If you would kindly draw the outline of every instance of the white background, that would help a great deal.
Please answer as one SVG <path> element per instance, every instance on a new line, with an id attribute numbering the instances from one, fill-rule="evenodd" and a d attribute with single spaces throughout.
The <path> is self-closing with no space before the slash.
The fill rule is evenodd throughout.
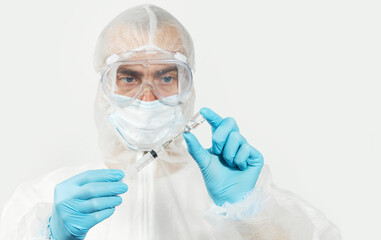
<path id="1" fill-rule="evenodd" d="M 380 1 L 323 0 L 317 1 L 274 1 L 230 1 L 226 3 L 219 1 L 151 1 L 170 12 L 184 24 L 194 38 L 197 66 L 195 80 L 198 107 L 209 106 L 221 115 L 235 117 L 243 135 L 264 155 L 266 163 L 271 166 L 275 183 L 281 187 L 293 191 L 321 210 L 340 228 L 344 239 L 378 239 L 381 212 L 380 177 L 381 145 L 381 13 Z M 93 104 L 98 78 L 93 69 L 92 56 L 97 36 L 106 24 L 124 9 L 137 5 L 139 1 L 23 1 L 0 2 L 0 51 L 1 71 L 0 104 L 1 113 L 0 136 L 1 182 L 0 209 L 19 183 L 63 166 L 90 161 L 99 153 L 93 115 Z"/>

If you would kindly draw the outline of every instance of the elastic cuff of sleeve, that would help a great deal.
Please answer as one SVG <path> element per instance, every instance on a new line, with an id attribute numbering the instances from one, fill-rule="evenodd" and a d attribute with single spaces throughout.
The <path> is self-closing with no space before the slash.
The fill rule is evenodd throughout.
<path id="1" fill-rule="evenodd" d="M 255 189 L 245 194 L 244 199 L 233 204 L 226 202 L 220 207 L 215 205 L 209 209 L 206 213 L 206 217 L 210 219 L 214 219 L 218 218 L 222 220 L 244 220 L 252 217 L 256 215 L 261 209 L 261 197 L 262 195 L 260 189 Z"/>

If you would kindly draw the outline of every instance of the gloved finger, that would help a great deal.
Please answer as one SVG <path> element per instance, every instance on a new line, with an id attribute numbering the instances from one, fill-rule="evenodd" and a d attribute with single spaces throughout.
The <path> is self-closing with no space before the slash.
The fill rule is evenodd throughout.
<path id="1" fill-rule="evenodd" d="M 211 126 L 212 128 L 212 132 L 219 126 L 223 119 L 222 117 L 221 117 L 213 111 L 210 109 L 205 107 L 200 110 L 200 114 L 204 117 Z"/>
<path id="2" fill-rule="evenodd" d="M 89 170 L 75 176 L 70 179 L 73 181 L 79 186 L 92 182 L 113 182 L 121 180 L 124 176 L 124 172 L 122 170 L 116 169 L 101 169 L 97 170 Z"/>
<path id="3" fill-rule="evenodd" d="M 201 146 L 199 142 L 195 136 L 191 133 L 190 132 L 188 133 L 184 133 L 183 135 L 186 142 L 187 147 L 188 151 L 193 158 L 197 163 L 201 170 L 204 170 L 209 164 L 209 152 Z"/>
<path id="4" fill-rule="evenodd" d="M 248 164 L 247 162 L 250 156 L 251 148 L 251 146 L 247 143 L 243 143 L 240 147 L 234 160 L 234 162 L 240 170 L 245 170 L 248 168 Z"/>
<path id="5" fill-rule="evenodd" d="M 82 186 L 78 189 L 76 194 L 74 197 L 78 199 L 85 200 L 93 198 L 106 197 L 113 196 L 125 193 L 128 189 L 128 187 L 125 183 L 121 182 L 92 182 Z"/>
<path id="6" fill-rule="evenodd" d="M 77 204 L 77 210 L 82 213 L 87 214 L 99 211 L 110 208 L 115 207 L 121 204 L 123 199 L 119 196 L 113 196 L 111 197 L 106 197 L 94 198 L 87 200 L 81 202 Z"/>
<path id="7" fill-rule="evenodd" d="M 247 161 L 247 163 L 249 166 L 261 168 L 263 167 L 264 161 L 262 154 L 256 149 L 254 147 L 250 146 L 250 155 Z"/>
<path id="8" fill-rule="evenodd" d="M 238 132 L 231 132 L 228 136 L 225 146 L 224 146 L 222 154 L 223 158 L 227 164 L 231 167 L 236 167 L 234 160 L 238 151 L 238 150 L 242 144 L 246 142 L 246 139 Z"/>
<path id="9" fill-rule="evenodd" d="M 229 117 L 227 117 L 222 121 L 213 134 L 212 139 L 212 149 L 215 154 L 221 154 L 227 140 L 228 135 L 232 132 L 234 131 L 239 132 L 239 130 L 238 126 L 233 118 Z"/>
<path id="10" fill-rule="evenodd" d="M 92 228 L 95 225 L 110 217 L 115 211 L 115 208 L 110 208 L 106 209 L 89 214 L 88 215 L 89 220 L 84 223 L 85 225 L 84 227 L 88 229 Z"/>

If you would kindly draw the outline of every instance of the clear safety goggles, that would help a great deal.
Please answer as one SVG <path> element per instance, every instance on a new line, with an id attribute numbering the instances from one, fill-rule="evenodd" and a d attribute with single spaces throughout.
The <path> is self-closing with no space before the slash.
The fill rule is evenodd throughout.
<path id="1" fill-rule="evenodd" d="M 119 106 L 124 107 L 128 106 L 136 99 L 143 95 L 145 91 L 150 91 L 161 101 L 169 105 L 175 105 L 181 103 L 188 94 L 191 88 L 192 82 L 192 71 L 186 63 L 186 57 L 179 53 L 173 53 L 162 51 L 145 52 L 130 52 L 120 56 L 110 56 L 113 58 L 104 70 L 101 79 L 103 88 L 106 95 L 110 98 L 112 102 Z"/>

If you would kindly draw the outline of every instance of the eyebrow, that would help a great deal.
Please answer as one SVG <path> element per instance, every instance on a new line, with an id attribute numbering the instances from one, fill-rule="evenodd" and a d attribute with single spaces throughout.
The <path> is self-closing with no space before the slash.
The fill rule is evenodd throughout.
<path id="1" fill-rule="evenodd" d="M 174 67 L 171 67 L 157 71 L 155 74 L 155 78 L 159 77 L 169 72 L 176 71 L 176 72 L 178 71 L 177 66 L 172 66 Z"/>
<path id="2" fill-rule="evenodd" d="M 120 74 L 130 75 L 132 76 L 141 78 L 144 74 L 140 72 L 131 70 L 124 68 L 123 68 L 117 71 L 118 76 Z"/>

